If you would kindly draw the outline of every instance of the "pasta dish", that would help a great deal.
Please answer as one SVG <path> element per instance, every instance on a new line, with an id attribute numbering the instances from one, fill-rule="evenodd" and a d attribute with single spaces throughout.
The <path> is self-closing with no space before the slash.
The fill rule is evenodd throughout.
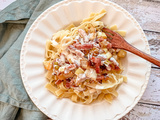
<path id="1" fill-rule="evenodd" d="M 46 75 L 48 82 L 45 87 L 51 92 L 59 98 L 70 98 L 74 102 L 81 102 L 85 104 L 89 104 L 96 100 L 101 101 L 104 99 L 108 102 L 111 103 L 114 97 L 118 96 L 117 90 L 118 86 L 124 82 L 127 82 L 127 78 L 121 74 L 123 70 L 121 63 L 121 60 L 126 56 L 126 52 L 123 50 L 112 48 L 112 44 L 108 40 L 108 38 L 103 30 L 104 27 L 106 27 L 117 32 L 122 36 L 125 36 L 126 32 L 122 30 L 118 30 L 116 25 L 110 26 L 112 27 L 105 26 L 101 19 L 107 12 L 104 10 L 98 13 L 91 13 L 89 17 L 83 20 L 78 27 L 73 24 L 69 25 L 66 29 L 54 33 L 51 39 L 46 41 L 46 48 L 44 64 L 44 68 L 47 70 Z"/>

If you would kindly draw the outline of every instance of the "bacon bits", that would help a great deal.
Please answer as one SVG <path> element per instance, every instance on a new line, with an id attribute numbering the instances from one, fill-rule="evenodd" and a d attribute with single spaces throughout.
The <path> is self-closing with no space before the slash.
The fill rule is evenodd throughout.
<path id="1" fill-rule="evenodd" d="M 56 86 L 57 85 L 61 83 L 62 81 L 63 80 L 58 80 L 56 81 L 55 82 Z"/>
<path id="2" fill-rule="evenodd" d="M 115 66 L 115 70 L 119 71 L 120 69 L 120 67 L 119 66 Z"/>
<path id="3" fill-rule="evenodd" d="M 100 58 L 92 57 L 91 60 L 94 64 L 95 62 L 96 69 L 96 73 L 99 73 L 100 71 L 101 59 Z"/>
<path id="4" fill-rule="evenodd" d="M 74 53 L 79 57 L 83 58 L 84 57 L 84 53 L 79 50 L 77 50 L 73 45 L 69 45 L 71 46 L 68 46 L 69 51 L 72 53 Z"/>
<path id="5" fill-rule="evenodd" d="M 110 43 L 108 43 L 106 47 L 107 49 L 111 49 L 112 48 L 112 44 Z"/>
<path id="6" fill-rule="evenodd" d="M 70 83 L 68 82 L 66 82 L 65 86 L 68 90 L 70 87 Z"/>
<path id="7" fill-rule="evenodd" d="M 79 50 L 88 50 L 93 48 L 94 47 L 93 44 L 87 43 L 83 44 L 74 44 L 75 48 L 77 48 Z"/>
<path id="8" fill-rule="evenodd" d="M 99 39 L 99 43 L 101 47 L 101 48 L 105 48 L 109 49 L 112 48 L 112 44 L 108 41 L 106 39 L 102 40 L 99 38 L 100 40 Z M 103 39 L 103 38 L 102 37 L 102 39 Z"/>
<path id="9" fill-rule="evenodd" d="M 75 69 L 76 67 L 76 65 L 74 64 L 72 64 L 66 67 L 66 69 L 70 71 Z"/>
<path id="10" fill-rule="evenodd" d="M 88 42 L 89 40 L 86 32 L 82 29 L 78 29 L 79 34 L 83 37 L 84 42 Z"/>
<path id="11" fill-rule="evenodd" d="M 100 42 L 104 41 L 104 38 L 100 37 L 98 40 L 98 42 Z"/>
<path id="12" fill-rule="evenodd" d="M 102 80 L 108 80 L 109 77 L 107 75 L 103 76 L 105 75 L 98 75 L 96 79 L 99 83 L 102 83 Z"/>

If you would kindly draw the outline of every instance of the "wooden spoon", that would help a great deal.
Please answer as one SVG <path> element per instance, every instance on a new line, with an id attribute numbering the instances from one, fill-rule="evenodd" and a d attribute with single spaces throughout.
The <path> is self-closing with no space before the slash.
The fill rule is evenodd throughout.
<path id="1" fill-rule="evenodd" d="M 123 49 L 130 52 L 135 54 L 141 57 L 154 64 L 160 67 L 160 60 L 157 59 L 153 57 L 152 56 L 145 53 L 139 50 L 130 44 L 122 37 L 117 33 L 107 28 L 103 28 L 103 33 L 104 31 L 107 37 L 107 39 L 110 43 L 111 42 L 113 48 L 116 48 Z"/>

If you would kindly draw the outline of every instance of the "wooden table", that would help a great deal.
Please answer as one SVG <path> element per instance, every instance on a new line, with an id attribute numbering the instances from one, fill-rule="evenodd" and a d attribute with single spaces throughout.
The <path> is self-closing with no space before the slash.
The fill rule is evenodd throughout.
<path id="1" fill-rule="evenodd" d="M 151 52 L 151 55 L 159 59 L 160 59 L 160 0 L 109 0 L 116 3 L 124 8 L 137 20 L 144 31 L 149 43 Z M 152 64 L 151 73 L 148 85 L 144 94 L 138 104 L 126 115 L 120 120 L 160 120 L 160 68 Z"/>
<path id="2" fill-rule="evenodd" d="M 140 25 L 143 29 L 146 35 L 150 46 L 151 54 L 153 56 L 159 59 L 160 59 L 160 0 L 109 0 L 116 3 L 124 8 L 134 16 L 137 21 L 138 21 Z M 148 85 L 144 94 L 138 104 L 126 115 L 120 120 L 160 120 L 160 68 L 152 64 L 151 76 L 150 77 Z"/>

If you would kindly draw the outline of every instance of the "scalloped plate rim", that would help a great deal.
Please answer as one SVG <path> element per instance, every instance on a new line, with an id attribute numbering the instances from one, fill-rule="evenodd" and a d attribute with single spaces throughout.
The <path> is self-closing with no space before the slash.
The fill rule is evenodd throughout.
<path id="1" fill-rule="evenodd" d="M 50 13 L 48 12 L 52 9 L 57 9 L 62 5 L 68 4 L 69 3 L 73 1 L 74 2 L 78 1 L 79 2 L 83 2 L 84 0 L 67 0 L 63 1 L 62 1 L 55 4 L 50 7 L 40 14 L 36 20 L 33 23 L 30 27 L 25 37 L 24 41 L 22 45 L 22 50 L 20 56 L 20 69 L 23 83 L 27 92 L 29 95 L 31 99 L 36 105 L 40 110 L 48 116 L 54 119 L 59 119 L 55 114 L 55 116 L 48 113 L 43 107 L 38 104 L 36 99 L 34 99 L 34 95 L 33 97 L 30 90 L 29 90 L 30 88 L 28 87 L 25 74 L 24 69 L 25 64 L 23 63 L 24 61 L 25 51 L 26 53 L 25 49 L 28 42 L 28 37 L 33 29 L 35 29 L 35 27 L 34 27 L 37 23 L 39 19 L 42 19 L 42 17 L 46 16 L 45 13 Z M 121 113 L 116 115 L 113 119 L 118 119 L 120 118 L 129 112 L 138 102 L 142 96 L 147 86 L 150 74 L 151 69 L 151 65 L 150 63 L 146 63 L 148 64 L 148 69 L 146 73 L 146 80 L 144 84 L 142 85 L 141 92 L 135 99 L 131 106 L 129 106 Z M 148 48 L 148 42 L 146 38 L 142 29 L 136 20 L 124 9 L 118 5 L 110 1 L 100 0 L 92 0 L 95 1 L 104 2 L 105 4 L 109 4 L 115 7 L 116 5 L 117 9 L 119 9 L 124 10 L 121 12 L 125 12 L 125 16 L 126 14 L 128 15 L 127 17 L 131 18 L 137 25 L 138 28 L 141 32 L 145 41 L 146 46 L 147 50 L 145 52 L 149 53 L 150 55 L 150 50 Z M 91 2 L 90 0 L 86 0 L 86 1 L 90 1 Z"/>

